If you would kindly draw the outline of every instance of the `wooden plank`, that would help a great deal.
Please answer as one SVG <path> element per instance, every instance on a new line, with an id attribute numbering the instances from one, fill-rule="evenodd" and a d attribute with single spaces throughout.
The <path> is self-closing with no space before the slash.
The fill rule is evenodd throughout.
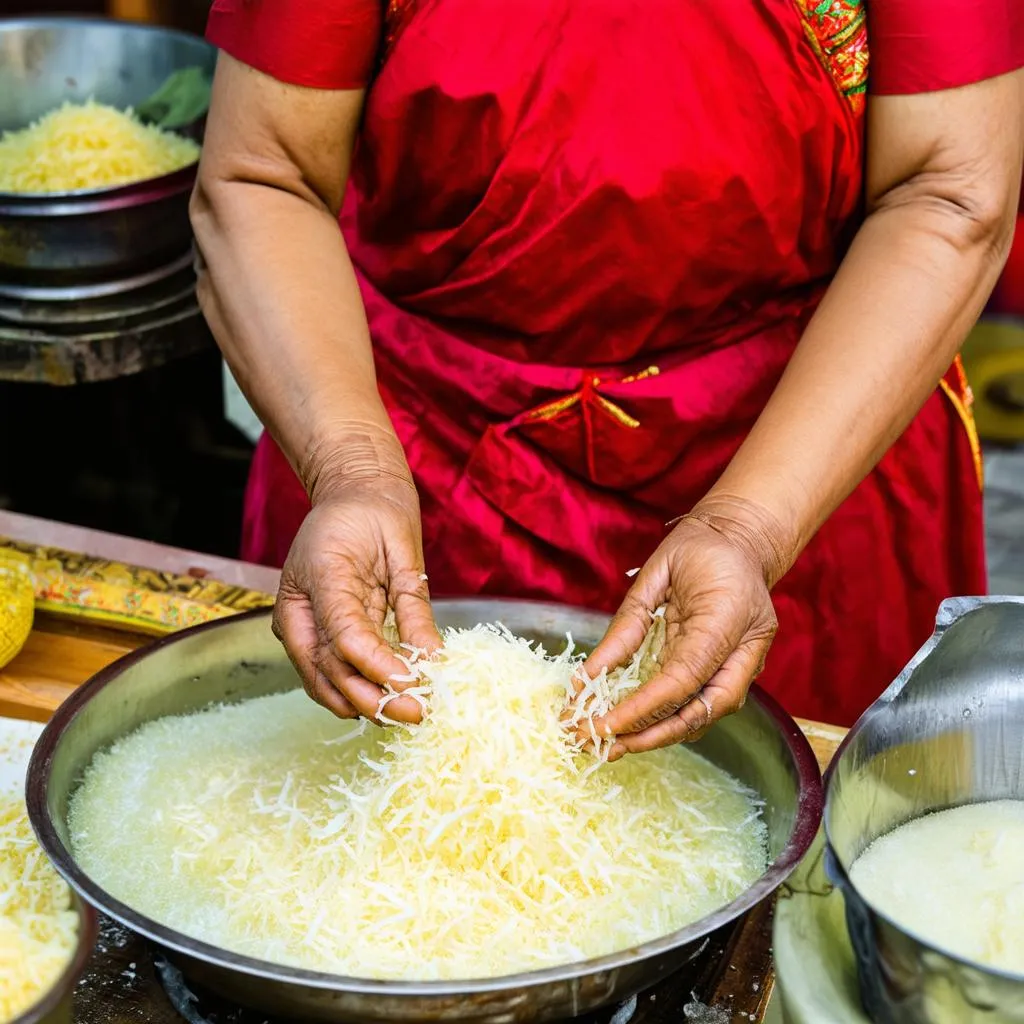
<path id="1" fill-rule="evenodd" d="M 842 727 L 801 719 L 796 719 L 797 723 L 805 734 L 817 758 L 822 772 L 827 767 L 848 730 Z"/>
<path id="2" fill-rule="evenodd" d="M 107 7 L 108 16 L 118 19 L 157 23 L 161 21 L 161 4 L 155 0 L 108 0 Z"/>
<path id="3" fill-rule="evenodd" d="M 113 630 L 104 632 L 94 627 L 83 627 L 42 617 L 21 653 L 5 668 L 0 670 L 0 716 L 46 722 L 63 700 L 90 677 L 125 654 L 147 642 L 147 638 Z"/>

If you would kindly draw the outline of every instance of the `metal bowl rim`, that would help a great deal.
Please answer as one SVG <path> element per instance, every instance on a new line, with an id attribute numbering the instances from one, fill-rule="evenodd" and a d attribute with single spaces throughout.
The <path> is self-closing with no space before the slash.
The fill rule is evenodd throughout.
<path id="1" fill-rule="evenodd" d="M 174 632 L 127 654 L 96 674 L 68 697 L 52 717 L 36 745 L 30 761 L 26 796 L 29 816 L 41 846 L 64 878 L 82 897 L 106 915 L 158 945 L 208 965 L 272 981 L 361 994 L 418 997 L 468 996 L 500 991 L 512 986 L 519 988 L 535 987 L 610 971 L 672 951 L 702 939 L 741 916 L 771 894 L 784 882 L 809 848 L 820 825 L 823 803 L 821 777 L 815 754 L 798 726 L 773 698 L 754 684 L 749 699 L 771 718 L 785 744 L 797 776 L 798 790 L 793 827 L 784 848 L 757 881 L 731 902 L 682 929 L 643 944 L 600 957 L 533 971 L 478 979 L 431 981 L 395 981 L 352 977 L 286 966 L 246 957 L 187 936 L 138 913 L 100 888 L 81 868 L 59 838 L 46 806 L 53 755 L 64 731 L 96 694 L 151 654 L 198 635 L 242 621 L 271 617 L 272 610 L 264 607 Z M 492 597 L 493 604 L 529 606 L 540 613 L 584 612 L 608 620 L 604 614 L 560 604 Z M 433 604 L 440 609 L 466 603 L 466 599 L 437 599 Z"/>
<path id="2" fill-rule="evenodd" d="M 59 978 L 38 1001 L 12 1020 L 10 1024 L 42 1024 L 74 990 L 78 980 L 84 972 L 98 939 L 98 916 L 93 906 L 71 886 L 74 908 L 80 921 L 75 951 Z"/>
<path id="3" fill-rule="evenodd" d="M 80 214 L 102 212 L 166 198 L 192 187 L 199 161 L 198 159 L 167 174 L 114 185 L 95 188 L 43 193 L 15 193 L 0 191 L 0 214 L 27 213 L 17 207 L 62 202 L 68 209 L 47 209 L 43 215 Z M 45 16 L 41 17 L 21 17 L 0 20 L 0 35 L 17 30 L 89 26 L 141 34 L 146 33 L 200 44 L 215 54 L 216 48 L 203 37 L 189 32 L 148 24 L 118 21 L 100 17 L 74 16 Z M 161 194 L 136 197 L 133 193 L 151 189 Z M 178 180 L 184 177 L 191 179 L 183 185 Z"/>
<path id="4" fill-rule="evenodd" d="M 840 876 L 838 886 L 843 895 L 847 889 L 870 910 L 873 914 L 896 932 L 914 941 L 928 952 L 937 954 L 960 966 L 1011 983 L 1024 984 L 1024 972 L 1014 972 L 985 965 L 949 950 L 900 924 L 866 897 L 852 881 L 850 874 L 851 865 L 847 865 L 833 842 L 829 811 L 833 805 L 833 792 L 835 775 L 841 761 L 856 738 L 869 727 L 881 709 L 877 702 L 868 708 L 843 739 L 824 773 L 823 782 L 824 797 L 821 826 L 825 837 L 825 849 Z M 906 821 L 910 822 L 926 815 L 919 815 Z M 986 801 L 973 801 L 979 804 Z"/>

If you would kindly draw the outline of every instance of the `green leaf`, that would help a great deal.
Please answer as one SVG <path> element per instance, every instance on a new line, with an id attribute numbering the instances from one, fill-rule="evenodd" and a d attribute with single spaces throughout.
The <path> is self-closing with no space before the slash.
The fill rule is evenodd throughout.
<path id="1" fill-rule="evenodd" d="M 211 91 L 211 80 L 201 67 L 189 67 L 173 73 L 153 95 L 136 106 L 135 111 L 140 120 L 164 129 L 177 129 L 192 124 L 206 114 L 209 107 Z"/>

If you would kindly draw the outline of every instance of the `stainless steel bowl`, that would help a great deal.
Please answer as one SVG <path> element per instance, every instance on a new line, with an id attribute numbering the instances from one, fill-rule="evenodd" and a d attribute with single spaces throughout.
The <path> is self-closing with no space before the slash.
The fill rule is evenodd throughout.
<path id="1" fill-rule="evenodd" d="M 114 280 L 156 268 L 189 251 L 191 236 L 187 205 L 197 171 L 195 163 L 172 174 L 120 187 L 40 195 L 0 193 L 0 279 L 27 286 L 57 288 L 87 282 Z M 136 105 L 154 93 L 174 71 L 195 65 L 212 73 L 217 52 L 201 38 L 171 30 L 103 19 L 57 17 L 0 20 L 0 132 L 22 128 L 66 101 L 83 102 L 91 98 L 121 108 Z"/>
<path id="2" fill-rule="evenodd" d="M 94 754 L 154 718 L 195 710 L 215 702 L 251 697 L 296 688 L 297 679 L 284 651 L 271 634 L 269 612 L 258 611 L 183 632 L 128 656 L 95 677 L 61 707 L 37 744 L 29 772 L 28 807 L 42 845 L 71 884 L 95 907 L 161 946 L 190 979 L 237 1002 L 292 1019 L 331 1021 L 542 1021 L 569 1017 L 630 996 L 678 968 L 702 949 L 708 936 L 774 892 L 800 859 L 818 830 L 821 806 L 820 778 L 813 752 L 795 723 L 766 695 L 755 689 L 743 710 L 714 729 L 699 744 L 700 752 L 763 795 L 772 864 L 764 876 L 733 902 L 708 917 L 676 933 L 603 958 L 530 973 L 468 982 L 388 982 L 349 978 L 283 967 L 239 956 L 180 934 L 138 913 L 104 891 L 79 867 L 70 851 L 66 820 L 69 798 Z M 549 650 L 561 649 L 568 631 L 581 646 L 595 645 L 608 623 L 606 616 L 555 605 L 478 599 L 434 603 L 440 625 L 464 626 L 498 620 L 518 634 L 541 640 Z"/>
<path id="3" fill-rule="evenodd" d="M 963 598 L 946 601 L 940 609 L 935 633 L 881 698 L 868 710 L 845 739 L 827 773 L 826 825 L 828 873 L 844 894 L 848 927 L 857 962 L 862 1000 L 871 1019 L 886 1024 L 1024 1024 L 1024 975 L 987 969 L 949 953 L 908 932 L 863 898 L 848 877 L 852 864 L 873 840 L 910 820 L 936 810 L 989 800 L 1024 799 L 1024 598 Z"/>
<path id="4" fill-rule="evenodd" d="M 73 906 L 79 918 L 78 938 L 74 955 L 55 985 L 33 1006 L 15 1018 L 9 1024 L 73 1024 L 72 1006 L 75 988 L 79 979 L 84 972 L 97 940 L 97 915 L 90 905 L 84 902 L 76 891 L 73 895 Z"/>

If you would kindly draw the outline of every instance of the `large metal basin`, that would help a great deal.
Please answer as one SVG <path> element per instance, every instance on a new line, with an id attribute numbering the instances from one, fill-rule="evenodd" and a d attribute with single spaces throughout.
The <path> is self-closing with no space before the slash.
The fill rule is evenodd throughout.
<path id="1" fill-rule="evenodd" d="M 0 193 L 0 281 L 42 288 L 60 288 L 126 277 L 159 267 L 188 252 L 192 240 L 187 208 L 198 165 L 194 164 L 170 175 L 119 187 L 40 195 Z M 199 37 L 170 30 L 111 20 L 55 17 L 0 20 L 0 132 L 22 128 L 66 101 L 83 102 L 91 98 L 121 108 L 136 105 L 154 93 L 174 71 L 195 65 L 212 73 L 217 51 Z M 200 135 L 202 126 L 188 134 Z"/>
<path id="2" fill-rule="evenodd" d="M 769 896 L 796 865 L 817 832 L 821 808 L 820 776 L 813 753 L 795 723 L 765 694 L 755 689 L 741 712 L 717 726 L 698 744 L 701 752 L 763 795 L 772 864 L 764 876 L 734 902 L 686 929 L 612 956 L 536 972 L 469 982 L 392 983 L 349 978 L 282 967 L 238 956 L 179 934 L 139 914 L 105 892 L 81 870 L 70 853 L 66 817 L 70 795 L 94 754 L 151 719 L 201 708 L 211 703 L 295 689 L 299 682 L 283 650 L 271 633 L 269 612 L 259 611 L 183 632 L 126 657 L 94 678 L 59 709 L 36 747 L 29 774 L 28 807 L 42 845 L 69 882 L 95 907 L 163 947 L 189 978 L 240 1003 L 292 1019 L 331 1021 L 539 1021 L 566 1018 L 624 998 L 656 982 L 699 952 L 707 936 Z M 595 645 L 608 623 L 606 616 L 554 605 L 480 600 L 434 602 L 439 624 L 461 626 L 500 620 L 516 633 L 541 640 L 549 650 L 561 649 L 567 631 L 582 645 Z"/>
<path id="3" fill-rule="evenodd" d="M 942 604 L 933 636 L 891 686 L 850 731 L 828 770 L 825 820 L 828 872 L 843 892 L 849 931 L 857 962 L 862 1001 L 870 1017 L 881 1024 L 1024 1024 L 1024 976 L 984 968 L 911 934 L 865 900 L 850 881 L 849 870 L 859 855 L 878 837 L 911 820 L 937 810 L 990 800 L 1024 799 L 1024 598 L 957 598 Z"/>

